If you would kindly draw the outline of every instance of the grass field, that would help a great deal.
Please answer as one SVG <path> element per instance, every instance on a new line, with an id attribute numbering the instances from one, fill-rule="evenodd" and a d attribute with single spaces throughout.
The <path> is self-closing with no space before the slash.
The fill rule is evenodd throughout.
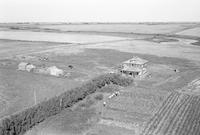
<path id="1" fill-rule="evenodd" d="M 195 28 L 182 31 L 176 34 L 184 35 L 195 36 L 199 37 L 200 31 L 200 27 Z"/>
<path id="2" fill-rule="evenodd" d="M 32 41 L 41 41 L 45 42 L 70 43 L 92 43 L 101 42 L 117 40 L 123 40 L 126 38 L 114 37 L 110 37 L 112 36 L 107 37 L 107 36 L 96 35 L 92 35 L 73 33 L 68 34 L 66 33 L 59 33 L 41 32 L 23 31 L 0 31 L 0 35 L 1 39 L 19 40 Z"/>
<path id="3" fill-rule="evenodd" d="M 90 25 L 86 24 L 71 24 L 65 25 L 67 24 L 48 25 L 44 24 L 38 27 L 43 28 L 54 29 L 64 31 L 88 31 L 107 32 L 122 32 L 131 33 L 129 32 L 136 33 L 155 34 L 159 34 L 172 33 L 178 31 L 180 31 L 186 28 L 193 26 L 197 24 L 167 24 L 169 23 L 163 24 L 159 24 L 159 23 L 155 25 L 153 24 L 141 24 L 134 23 L 132 24 L 88 24 Z"/>

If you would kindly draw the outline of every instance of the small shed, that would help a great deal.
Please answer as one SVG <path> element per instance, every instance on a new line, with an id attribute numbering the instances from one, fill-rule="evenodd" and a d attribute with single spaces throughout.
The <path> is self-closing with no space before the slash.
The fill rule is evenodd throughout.
<path id="1" fill-rule="evenodd" d="M 26 67 L 26 71 L 31 72 L 37 67 L 31 64 L 29 62 Z"/>
<path id="2" fill-rule="evenodd" d="M 26 66 L 30 63 L 22 62 L 20 64 L 19 62 L 18 69 L 19 70 L 25 71 L 26 70 Z"/>
<path id="3" fill-rule="evenodd" d="M 19 63 L 18 68 L 18 70 L 32 72 L 30 71 L 34 71 L 32 70 L 36 68 L 37 67 L 32 64 L 24 62 L 20 62 L 22 63 Z"/>
<path id="4" fill-rule="evenodd" d="M 49 74 L 49 71 L 47 71 L 47 68 L 37 68 L 33 71 L 36 73 L 43 74 Z"/>
<path id="5" fill-rule="evenodd" d="M 55 76 L 63 76 L 64 75 L 64 71 L 63 70 L 56 67 L 57 66 L 54 66 L 50 67 L 46 70 L 48 71 L 50 75 Z"/>

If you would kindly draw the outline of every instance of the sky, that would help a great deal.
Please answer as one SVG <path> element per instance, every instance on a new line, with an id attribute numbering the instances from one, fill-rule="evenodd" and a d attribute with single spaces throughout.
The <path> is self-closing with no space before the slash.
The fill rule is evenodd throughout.
<path id="1" fill-rule="evenodd" d="M 200 21 L 200 0 L 0 0 L 0 22 L 183 22 L 196 22 Z"/>

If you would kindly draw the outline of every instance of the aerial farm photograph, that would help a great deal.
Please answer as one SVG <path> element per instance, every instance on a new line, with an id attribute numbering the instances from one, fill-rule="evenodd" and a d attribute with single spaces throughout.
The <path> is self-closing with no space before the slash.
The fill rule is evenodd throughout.
<path id="1" fill-rule="evenodd" d="M 200 0 L 0 0 L 0 135 L 200 135 L 200 7 Z"/>

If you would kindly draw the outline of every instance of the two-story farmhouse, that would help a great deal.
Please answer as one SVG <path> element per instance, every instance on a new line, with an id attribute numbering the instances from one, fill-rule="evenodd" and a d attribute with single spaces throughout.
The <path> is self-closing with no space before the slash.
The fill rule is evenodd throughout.
<path id="1" fill-rule="evenodd" d="M 133 77 L 140 76 L 146 73 L 147 72 L 146 68 L 147 66 L 147 62 L 149 61 L 140 58 L 136 56 L 133 57 L 133 58 L 123 62 L 121 65 L 121 68 L 119 70 L 122 74 L 131 76 Z"/>

